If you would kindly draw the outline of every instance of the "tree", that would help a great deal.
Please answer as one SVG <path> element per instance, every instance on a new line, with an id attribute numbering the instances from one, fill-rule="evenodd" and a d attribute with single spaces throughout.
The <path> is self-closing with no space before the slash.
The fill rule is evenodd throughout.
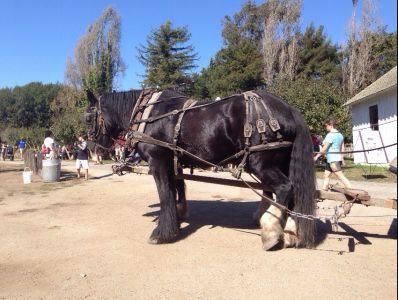
<path id="1" fill-rule="evenodd" d="M 64 86 L 58 93 L 55 98 L 50 104 L 50 108 L 53 114 L 52 124 L 51 129 L 59 142 L 65 144 L 70 144 L 77 140 L 78 136 L 86 131 L 85 124 L 82 115 L 86 110 L 86 103 L 81 101 L 86 95 L 84 90 L 76 91 L 72 86 Z"/>
<path id="2" fill-rule="evenodd" d="M 23 86 L 18 86 L 12 89 L 4 89 L 0 94 L 0 115 L 2 119 L 2 123 L 7 127 L 46 127 L 50 125 L 52 115 L 49 106 L 50 103 L 55 97 L 61 87 L 59 84 L 43 84 L 39 82 L 34 82 Z"/>
<path id="3" fill-rule="evenodd" d="M 272 86 L 276 77 L 283 77 L 291 80 L 295 79 L 298 62 L 298 51 L 299 21 L 302 8 L 302 4 L 301 0 L 270 0 L 268 3 L 268 13 L 264 21 L 264 30 L 262 42 L 262 49 L 264 64 L 263 74 L 265 82 L 269 85 Z"/>
<path id="4" fill-rule="evenodd" d="M 194 63 L 197 58 L 197 56 L 192 45 L 185 45 L 191 37 L 188 31 L 187 27 L 180 27 L 173 29 L 171 21 L 167 21 L 159 28 L 151 32 L 147 39 L 147 46 L 141 45 L 137 48 L 139 61 L 146 67 L 146 72 L 143 83 L 149 86 L 158 86 L 161 88 L 173 88 L 186 81 L 186 78 L 189 77 L 189 71 L 196 67 Z"/>
<path id="5" fill-rule="evenodd" d="M 321 26 L 316 29 L 312 23 L 306 28 L 305 32 L 301 36 L 298 44 L 299 48 L 299 64 L 297 70 L 297 76 L 299 77 L 311 79 L 329 78 L 336 81 L 336 83 L 340 83 L 342 75 L 341 71 L 339 50 L 337 45 L 331 43 L 330 39 L 328 39 L 324 33 L 324 27 Z"/>
<path id="6" fill-rule="evenodd" d="M 241 10 L 232 16 L 225 16 L 223 22 L 223 27 L 222 34 L 225 45 L 232 46 L 236 46 L 245 41 L 245 42 L 249 41 L 253 44 L 257 44 L 260 50 L 260 44 L 264 31 L 263 26 L 264 20 L 268 15 L 268 3 L 264 3 L 257 6 L 254 0 L 247 0 L 242 6 Z"/>
<path id="7" fill-rule="evenodd" d="M 372 41 L 372 45 L 371 54 L 376 63 L 376 67 L 371 70 L 369 77 L 372 82 L 380 77 L 389 71 L 395 66 L 397 65 L 397 32 L 389 33 L 386 31 L 386 27 L 380 27 L 371 37 Z"/>
<path id="8" fill-rule="evenodd" d="M 340 86 L 335 82 L 325 78 L 314 80 L 306 78 L 299 78 L 294 81 L 278 80 L 271 89 L 271 92 L 280 97 L 299 110 L 306 121 L 312 133 L 323 135 L 325 134 L 324 121 L 327 117 L 334 116 L 339 122 L 339 129 L 348 140 L 352 140 L 351 123 L 351 114 L 345 109 L 341 107 L 347 99 Z"/>
<path id="9" fill-rule="evenodd" d="M 248 41 L 243 41 L 236 45 L 230 45 L 220 50 L 212 60 L 209 67 L 203 70 L 201 75 L 196 80 L 195 96 L 199 97 L 212 98 L 219 96 L 226 96 L 232 94 L 254 89 L 263 84 L 261 71 L 262 69 L 262 59 L 261 54 L 258 50 L 257 46 L 252 44 Z"/>
<path id="10" fill-rule="evenodd" d="M 91 91 L 98 95 L 100 95 L 106 92 L 111 92 L 116 84 L 117 76 L 124 74 L 125 66 L 120 54 L 121 21 L 118 12 L 111 7 L 107 7 L 104 11 L 101 17 L 93 24 L 89 27 L 86 35 L 81 38 L 75 50 L 75 63 L 72 59 L 68 58 L 67 62 L 66 77 L 67 83 L 78 89 L 81 88 Z"/>
<path id="11" fill-rule="evenodd" d="M 375 9 L 373 0 L 364 0 L 360 26 L 357 26 L 356 21 L 356 10 L 358 0 L 353 0 L 353 13 L 351 19 L 350 33 L 348 43 L 344 50 L 343 71 L 343 86 L 348 95 L 352 96 L 374 81 L 371 75 L 373 70 L 377 67 L 377 61 L 372 54 L 372 48 L 374 48 L 374 40 L 372 37 L 375 31 L 374 27 L 376 26 Z"/>
<path id="12" fill-rule="evenodd" d="M 62 86 L 58 84 L 43 84 L 39 82 L 33 82 L 24 86 L 20 86 L 10 89 L 0 89 L 0 102 L 1 130 L 0 134 L 10 143 L 15 143 L 19 138 L 23 137 L 27 138 L 29 146 L 37 146 L 40 140 L 43 141 L 44 129 L 50 127 L 52 123 L 52 112 L 50 109 L 50 104 L 56 96 Z"/>

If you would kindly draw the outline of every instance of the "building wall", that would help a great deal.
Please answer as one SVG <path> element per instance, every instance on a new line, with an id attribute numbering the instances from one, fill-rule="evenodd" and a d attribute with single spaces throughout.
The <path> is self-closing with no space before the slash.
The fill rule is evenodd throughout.
<path id="1" fill-rule="evenodd" d="M 353 138 L 353 145 L 354 150 L 360 150 L 376 148 L 397 143 L 397 91 L 396 88 L 376 96 L 365 101 L 352 106 Z M 364 153 L 354 153 L 354 163 L 367 163 L 388 164 L 391 160 L 397 156 L 397 146 L 396 146 L 386 148 L 385 150 L 377 150 Z M 369 119 L 369 107 L 374 105 L 378 105 L 379 126 L 379 130 L 377 131 L 371 129 Z"/>

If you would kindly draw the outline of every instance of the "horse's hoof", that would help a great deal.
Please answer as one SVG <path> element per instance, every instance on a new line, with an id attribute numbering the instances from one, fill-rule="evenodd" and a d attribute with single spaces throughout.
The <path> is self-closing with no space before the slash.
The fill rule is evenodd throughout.
<path id="1" fill-rule="evenodd" d="M 263 250 L 267 251 L 272 249 L 277 245 L 279 244 L 280 240 L 280 235 L 275 233 L 271 233 L 273 234 L 266 234 L 265 237 L 263 233 L 262 236 L 262 240 L 263 246 L 262 244 Z"/>
<path id="2" fill-rule="evenodd" d="M 281 239 L 283 234 L 283 230 L 281 224 L 282 211 L 278 208 L 271 206 L 266 213 L 264 213 L 260 220 L 261 228 L 262 228 L 261 233 L 262 241 L 264 250 L 270 250 L 274 247 L 279 243 Z"/>
<path id="3" fill-rule="evenodd" d="M 160 244 L 162 243 L 158 240 L 160 239 L 149 238 L 148 241 L 148 243 L 154 245 Z"/>

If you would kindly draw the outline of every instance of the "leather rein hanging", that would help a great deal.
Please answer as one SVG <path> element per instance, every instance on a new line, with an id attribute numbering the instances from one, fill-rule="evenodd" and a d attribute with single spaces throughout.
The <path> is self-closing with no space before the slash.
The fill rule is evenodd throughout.
<path id="1" fill-rule="evenodd" d="M 146 109 L 150 106 L 164 101 L 163 99 L 157 102 L 157 99 L 148 104 L 155 91 L 143 91 L 138 100 L 134 108 L 130 121 L 130 127 L 126 137 L 127 142 L 135 152 L 136 145 L 140 142 L 155 145 L 167 148 L 174 152 L 174 169 L 176 176 L 178 173 L 178 156 L 186 155 L 208 166 L 214 167 L 217 170 L 225 170 L 224 165 L 231 161 L 243 156 L 242 161 L 232 173 L 233 176 L 239 179 L 243 170 L 250 153 L 274 149 L 290 147 L 292 142 L 282 140 L 282 136 L 279 131 L 280 127 L 278 122 L 273 116 L 269 109 L 257 94 L 250 92 L 243 93 L 245 100 L 246 116 L 244 126 L 245 148 L 233 155 L 216 164 L 207 161 L 193 154 L 178 146 L 177 147 L 179 133 L 181 128 L 181 122 L 186 111 L 212 105 L 214 102 L 206 104 L 195 106 L 197 102 L 191 99 L 187 100 L 181 109 L 171 111 L 162 115 L 142 118 L 146 114 L 141 111 Z M 151 123 L 169 116 L 179 115 L 174 131 L 173 138 L 173 143 L 165 142 L 154 138 L 144 133 L 144 129 L 138 130 L 139 124 Z M 250 142 L 253 130 L 253 124 L 254 122 L 261 139 L 261 144 L 252 146 Z M 273 132 L 274 132 L 278 141 L 276 142 L 267 142 L 265 133 L 268 127 Z M 268 116 L 267 123 L 262 117 L 264 114 Z M 229 99 L 231 97 L 220 100 Z"/>

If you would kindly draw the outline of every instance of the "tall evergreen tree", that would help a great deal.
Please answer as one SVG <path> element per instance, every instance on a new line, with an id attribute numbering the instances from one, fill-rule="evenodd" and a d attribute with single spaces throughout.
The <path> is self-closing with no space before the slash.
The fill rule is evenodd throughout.
<path id="1" fill-rule="evenodd" d="M 209 67 L 203 71 L 197 80 L 196 85 L 195 96 L 199 97 L 212 98 L 219 96 L 224 96 L 249 90 L 254 89 L 263 84 L 262 77 L 262 57 L 260 52 L 257 47 L 248 41 L 234 45 L 230 45 L 220 50 L 212 60 Z"/>
<path id="2" fill-rule="evenodd" d="M 371 75 L 369 76 L 372 82 L 383 75 L 397 65 L 397 32 L 388 33 L 386 30 L 386 27 L 381 27 L 372 35 L 373 45 L 371 53 L 375 60 L 377 65 L 372 71 Z"/>
<path id="3" fill-rule="evenodd" d="M 340 56 L 338 50 L 338 46 L 334 44 L 326 37 L 323 26 L 321 26 L 316 29 L 313 24 L 310 24 L 300 38 L 299 43 L 299 63 L 297 72 L 299 77 L 302 77 L 310 79 L 318 79 L 327 77 L 328 78 L 340 82 L 341 78 Z"/>
<path id="4" fill-rule="evenodd" d="M 187 82 L 187 78 L 190 76 L 189 72 L 197 66 L 193 63 L 197 60 L 197 56 L 192 45 L 186 45 L 191 36 L 186 27 L 173 28 L 171 21 L 167 21 L 159 28 L 151 32 L 147 39 L 147 46 L 141 45 L 137 48 L 139 61 L 146 67 L 146 73 L 144 76 L 143 84 L 150 86 L 158 86 L 161 88 L 172 88 Z"/>

